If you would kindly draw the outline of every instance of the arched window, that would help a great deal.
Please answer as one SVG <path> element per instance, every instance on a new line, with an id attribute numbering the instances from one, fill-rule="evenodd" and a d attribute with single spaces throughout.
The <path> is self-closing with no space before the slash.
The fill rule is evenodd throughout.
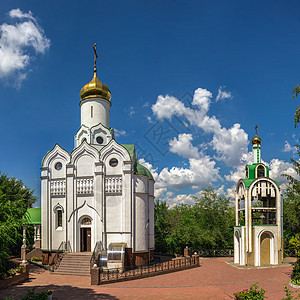
<path id="1" fill-rule="evenodd" d="M 260 164 L 257 168 L 257 178 L 264 177 L 265 175 L 265 167 L 261 165 Z"/>
<path id="2" fill-rule="evenodd" d="M 81 221 L 81 225 L 91 225 L 91 219 L 87 217 L 85 218 Z"/>
<path id="3" fill-rule="evenodd" d="M 55 228 L 59 230 L 62 229 L 63 220 L 62 218 L 64 210 L 62 206 L 58 203 L 53 209 L 53 211 L 55 215 Z"/>
<path id="4" fill-rule="evenodd" d="M 57 220 L 56 224 L 56 228 L 62 228 L 62 210 L 60 209 L 59 208 L 56 212 L 56 222 Z"/>

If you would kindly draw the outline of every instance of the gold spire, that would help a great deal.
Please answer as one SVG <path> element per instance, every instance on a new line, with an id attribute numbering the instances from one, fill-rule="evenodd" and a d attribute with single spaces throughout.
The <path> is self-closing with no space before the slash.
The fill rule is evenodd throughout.
<path id="1" fill-rule="evenodd" d="M 80 96 L 81 100 L 83 100 L 89 98 L 103 98 L 109 101 L 110 101 L 111 97 L 111 93 L 108 87 L 99 80 L 97 76 L 97 72 L 96 63 L 98 56 L 96 50 L 96 42 L 93 46 L 94 54 L 94 75 L 92 80 L 82 88 L 80 92 Z"/>
<path id="2" fill-rule="evenodd" d="M 251 141 L 252 145 L 257 144 L 261 144 L 261 140 L 257 135 L 257 131 L 258 125 L 256 125 L 255 128 L 256 133 L 255 136 Z"/>

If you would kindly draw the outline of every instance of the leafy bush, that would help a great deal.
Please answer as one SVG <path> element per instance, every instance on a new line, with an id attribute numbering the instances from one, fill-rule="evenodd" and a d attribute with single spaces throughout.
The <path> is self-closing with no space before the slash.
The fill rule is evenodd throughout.
<path id="1" fill-rule="evenodd" d="M 33 257 L 32 256 L 31 261 L 42 261 L 42 257 Z"/>
<path id="2" fill-rule="evenodd" d="M 286 296 L 285 298 L 282 298 L 282 300 L 288 300 L 299 299 L 299 295 L 296 295 L 296 297 L 293 296 L 294 292 L 290 290 L 287 286 L 284 286 L 284 288 Z M 299 291 L 296 291 L 296 293 L 299 293 Z"/>
<path id="3" fill-rule="evenodd" d="M 11 269 L 7 271 L 7 274 L 10 275 L 15 275 L 16 274 L 16 270 L 15 269 Z"/>
<path id="4" fill-rule="evenodd" d="M 264 299 L 267 297 L 264 295 L 266 291 L 262 288 L 259 290 L 256 282 L 255 284 L 254 284 L 250 286 L 250 289 L 246 289 L 240 292 L 235 293 L 234 295 L 236 300 L 257 300 Z"/>
<path id="5" fill-rule="evenodd" d="M 26 269 L 22 266 L 19 267 L 15 269 L 17 270 L 15 271 L 20 272 L 24 272 L 25 270 Z"/>
<path id="6" fill-rule="evenodd" d="M 294 265 L 291 277 L 293 279 L 300 279 L 300 261 L 299 259 L 292 265 Z"/>
<path id="7" fill-rule="evenodd" d="M 42 292 L 38 293 L 35 292 L 35 288 L 33 288 L 27 291 L 27 295 L 24 297 L 20 299 L 23 300 L 45 300 L 47 299 L 47 295 L 46 292 Z"/>

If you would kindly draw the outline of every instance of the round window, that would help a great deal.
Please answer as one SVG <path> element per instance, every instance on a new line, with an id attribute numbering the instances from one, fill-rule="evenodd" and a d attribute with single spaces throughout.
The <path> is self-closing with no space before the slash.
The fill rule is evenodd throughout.
<path id="1" fill-rule="evenodd" d="M 57 170 L 61 170 L 62 168 L 62 163 L 61 162 L 57 162 L 55 165 L 55 169 Z"/>
<path id="2" fill-rule="evenodd" d="M 102 144 L 103 142 L 103 138 L 100 136 L 99 135 L 96 139 L 96 140 L 98 144 Z"/>
<path id="3" fill-rule="evenodd" d="M 114 158 L 112 158 L 109 162 L 110 166 L 115 167 L 118 165 L 118 160 Z"/>

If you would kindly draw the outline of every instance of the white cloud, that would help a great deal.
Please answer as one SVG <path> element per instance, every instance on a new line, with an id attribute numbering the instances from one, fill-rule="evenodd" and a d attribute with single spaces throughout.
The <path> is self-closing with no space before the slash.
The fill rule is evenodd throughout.
<path id="1" fill-rule="evenodd" d="M 280 184 L 278 185 L 284 185 L 289 182 L 288 181 L 282 174 L 287 174 L 299 179 L 299 177 L 296 172 L 294 168 L 292 163 L 287 162 L 280 160 L 276 158 L 277 159 L 272 159 L 270 163 L 270 178 L 274 179 L 275 180 Z"/>
<path id="2" fill-rule="evenodd" d="M 158 96 L 156 103 L 152 107 L 153 113 L 160 119 L 170 119 L 174 116 L 182 117 L 186 118 L 189 123 L 202 129 L 207 134 L 213 133 L 213 138 L 211 144 L 212 148 L 217 152 L 217 159 L 224 161 L 229 166 L 234 167 L 240 165 L 240 159 L 243 155 L 248 153 L 248 135 L 244 130 L 240 128 L 240 124 L 236 123 L 229 129 L 222 127 L 218 119 L 214 116 L 211 117 L 207 115 L 211 101 L 212 94 L 205 89 L 199 88 L 195 91 L 192 104 L 197 107 L 195 108 L 186 107 L 184 103 L 172 96 Z"/>
<path id="3" fill-rule="evenodd" d="M 28 50 L 33 49 L 37 55 L 37 53 L 43 53 L 50 47 L 50 40 L 45 35 L 43 30 L 39 25 L 31 12 L 25 13 L 18 9 L 14 9 L 9 12 L 9 16 L 12 18 L 23 19 L 27 19 L 21 22 L 11 25 L 4 23 L 0 26 L 0 78 L 3 79 L 10 77 L 14 75 L 16 79 L 15 82 L 17 86 L 20 86 L 21 82 L 25 79 L 28 72 L 28 67 L 31 60 L 36 56 Z"/>
<path id="4" fill-rule="evenodd" d="M 248 145 L 249 143 L 248 138 L 248 134 L 244 130 L 240 128 L 240 124 L 235 124 L 229 129 L 218 127 L 214 132 L 212 143 L 213 149 L 216 151 L 219 157 L 218 158 L 225 162 L 226 165 L 233 167 L 240 165 L 242 157 L 248 153 Z"/>
<path id="5" fill-rule="evenodd" d="M 125 136 L 126 135 L 126 131 L 122 129 L 120 130 L 119 130 L 115 128 L 114 127 L 114 132 L 116 136 L 117 137 L 121 136 Z"/>
<path id="6" fill-rule="evenodd" d="M 22 12 L 19 8 L 17 9 L 13 9 L 9 12 L 9 16 L 13 18 L 15 17 L 18 18 L 26 18 L 34 20 L 36 19 L 34 18 L 32 12 L 30 11 L 27 13 Z"/>
<path id="7" fill-rule="evenodd" d="M 185 158 L 199 158 L 198 148 L 192 145 L 191 142 L 193 139 L 192 134 L 188 134 L 184 133 L 183 134 L 179 134 L 178 139 L 175 137 L 170 141 L 169 142 L 170 148 L 169 150 L 173 153 L 175 153 Z"/>
<path id="8" fill-rule="evenodd" d="M 207 186 L 211 185 L 211 183 L 221 179 L 219 172 L 219 168 L 216 168 L 216 162 L 212 160 L 209 156 L 205 155 L 197 159 L 193 158 L 189 158 L 189 167 L 185 168 L 179 167 L 165 168 L 160 172 L 144 159 L 143 158 L 139 159 L 139 163 L 146 167 L 151 173 L 155 181 L 155 195 L 161 195 L 167 191 L 170 192 L 173 190 L 177 190 L 187 188 L 200 189 Z"/>
<path id="9" fill-rule="evenodd" d="M 147 120 L 150 124 L 155 123 L 151 120 L 153 119 L 149 116 L 147 116 Z"/>
<path id="10" fill-rule="evenodd" d="M 230 92 L 227 92 L 221 89 L 225 88 L 224 85 L 223 87 L 219 87 L 218 92 L 218 94 L 216 98 L 216 102 L 220 101 L 219 100 L 232 98 L 232 96 Z"/>
<path id="11" fill-rule="evenodd" d="M 286 139 L 284 147 L 283 152 L 291 152 L 296 153 L 297 151 L 297 147 L 293 146 L 293 147 L 289 144 L 287 140 Z"/>
<path id="12" fill-rule="evenodd" d="M 200 189 L 207 186 L 211 185 L 211 183 L 221 179 L 219 172 L 219 168 L 216 167 L 216 162 L 212 160 L 207 154 L 198 158 L 189 158 L 189 168 L 175 167 L 170 168 L 165 168 L 160 172 L 158 177 L 157 184 L 161 187 L 166 187 L 172 190 L 177 190 L 187 188 L 196 188 Z"/>
<path id="13" fill-rule="evenodd" d="M 234 169 L 236 170 L 230 170 L 230 174 L 224 176 L 227 182 L 228 181 L 236 183 L 242 178 L 245 178 L 245 166 L 242 166 L 242 165 L 237 168 Z"/>
<path id="14" fill-rule="evenodd" d="M 135 113 L 134 107 L 132 106 L 130 106 L 128 114 L 131 119 Z"/>

